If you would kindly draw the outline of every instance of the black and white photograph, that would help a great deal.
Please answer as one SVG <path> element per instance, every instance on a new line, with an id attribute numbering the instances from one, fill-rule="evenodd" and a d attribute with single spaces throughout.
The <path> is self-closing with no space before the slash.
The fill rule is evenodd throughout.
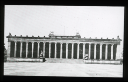
<path id="1" fill-rule="evenodd" d="M 15 76 L 45 76 L 50 77 L 48 76 L 65 77 L 102 77 L 123 78 L 123 60 L 124 28 L 124 6 L 74 6 L 40 5 L 5 5 L 4 14 L 4 75 Z"/>

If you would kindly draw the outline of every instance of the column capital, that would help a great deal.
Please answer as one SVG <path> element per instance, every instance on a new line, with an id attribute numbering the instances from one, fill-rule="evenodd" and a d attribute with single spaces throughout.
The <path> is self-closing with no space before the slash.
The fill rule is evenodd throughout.
<path id="1" fill-rule="evenodd" d="M 35 42 L 30 42 L 33 44 Z"/>
<path id="2" fill-rule="evenodd" d="M 114 44 L 111 44 L 112 47 Z"/>
<path id="3" fill-rule="evenodd" d="M 57 42 L 53 42 L 56 44 L 57 44 Z"/>
<path id="4" fill-rule="evenodd" d="M 110 44 L 105 44 L 108 46 Z"/>
<path id="5" fill-rule="evenodd" d="M 83 43 L 84 46 L 86 43 Z"/>
<path id="6" fill-rule="evenodd" d="M 16 43 L 17 43 L 17 41 L 13 41 Z"/>
<path id="7" fill-rule="evenodd" d="M 20 43 L 23 43 L 21 40 Z"/>
<path id="8" fill-rule="evenodd" d="M 70 43 L 65 43 L 68 44 Z"/>
<path id="9" fill-rule="evenodd" d="M 45 43 L 47 42 L 42 42 Z"/>
<path id="10" fill-rule="evenodd" d="M 27 42 L 26 42 L 27 44 L 29 43 Z"/>
<path id="11" fill-rule="evenodd" d="M 39 44 L 41 42 L 36 42 Z"/>
<path id="12" fill-rule="evenodd" d="M 81 43 L 76 43 L 79 44 Z"/>
<path id="13" fill-rule="evenodd" d="M 59 43 L 62 44 L 64 43 Z"/>
<path id="14" fill-rule="evenodd" d="M 94 45 L 97 45 L 99 43 L 94 43 Z"/>
<path id="15" fill-rule="evenodd" d="M 91 45 L 91 43 L 88 44 Z"/>
<path id="16" fill-rule="evenodd" d="M 70 43 L 73 44 L 75 43 Z"/>
<path id="17" fill-rule="evenodd" d="M 103 45 L 103 43 L 100 43 L 100 45 Z"/>

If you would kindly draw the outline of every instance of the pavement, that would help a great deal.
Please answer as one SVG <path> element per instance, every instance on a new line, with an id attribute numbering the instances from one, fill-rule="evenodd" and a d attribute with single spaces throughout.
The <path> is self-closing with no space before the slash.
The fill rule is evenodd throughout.
<path id="1" fill-rule="evenodd" d="M 119 65 L 105 64 L 77 64 L 61 63 L 50 63 L 34 62 L 5 62 L 4 65 L 4 75 L 8 75 L 23 76 L 62 76 L 69 77 L 67 76 L 74 77 L 123 77 L 123 65 Z"/>

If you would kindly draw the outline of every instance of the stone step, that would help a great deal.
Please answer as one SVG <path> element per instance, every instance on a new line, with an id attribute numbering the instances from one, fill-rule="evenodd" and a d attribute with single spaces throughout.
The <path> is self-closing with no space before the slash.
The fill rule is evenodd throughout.
<path id="1" fill-rule="evenodd" d="M 84 63 L 87 64 L 121 64 L 121 61 L 117 60 L 84 60 Z"/>
<path id="2" fill-rule="evenodd" d="M 61 59 L 55 58 L 57 59 L 51 58 L 47 58 L 45 63 L 65 63 L 78 64 L 84 64 L 83 60 L 81 59 Z"/>
<path id="3" fill-rule="evenodd" d="M 67 59 L 53 58 L 46 58 L 46 61 L 43 63 L 64 63 L 77 64 L 120 64 L 120 61 L 118 60 L 90 60 L 76 59 Z M 42 62 L 42 59 L 26 58 L 8 58 L 7 61 L 10 62 Z"/>

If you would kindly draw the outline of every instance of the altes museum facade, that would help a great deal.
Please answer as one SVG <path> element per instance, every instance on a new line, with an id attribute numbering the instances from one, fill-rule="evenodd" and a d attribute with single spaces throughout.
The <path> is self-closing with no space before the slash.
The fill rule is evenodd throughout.
<path id="1" fill-rule="evenodd" d="M 55 33 L 51 32 L 49 35 L 49 37 L 37 37 L 31 36 L 33 37 L 23 36 L 12 36 L 10 32 L 8 36 L 7 35 L 8 41 L 8 50 L 7 52 L 8 58 L 22 58 L 39 59 L 39 56 L 41 52 L 41 50 L 43 51 L 45 58 L 51 58 L 68 59 L 83 59 L 84 55 L 87 54 L 89 60 L 117 60 L 120 54 L 118 51 L 119 51 L 120 43 L 121 40 L 118 35 L 116 39 L 112 38 L 113 39 L 100 39 L 94 38 L 94 39 L 90 37 L 91 38 L 81 38 L 80 34 L 78 33 L 77 32 L 75 36 L 58 36 L 53 34 Z"/>

